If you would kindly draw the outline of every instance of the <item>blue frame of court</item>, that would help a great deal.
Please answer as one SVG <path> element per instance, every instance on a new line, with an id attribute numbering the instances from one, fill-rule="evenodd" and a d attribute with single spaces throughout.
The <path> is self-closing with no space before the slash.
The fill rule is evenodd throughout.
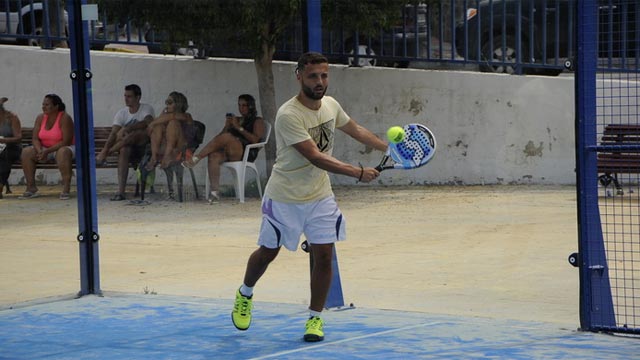
<path id="1" fill-rule="evenodd" d="M 230 317 L 232 300 L 209 299 L 171 296 L 106 293 L 100 291 L 95 200 L 95 184 L 91 171 L 94 167 L 90 154 L 92 126 L 90 78 L 83 77 L 89 70 L 88 49 L 77 43 L 88 43 L 79 23 L 71 28 L 71 44 L 72 70 L 81 77 L 74 79 L 74 111 L 81 120 L 76 124 L 76 135 L 79 140 L 79 210 L 81 273 L 81 297 L 71 296 L 15 305 L 0 310 L 0 359 L 405 359 L 409 358 L 498 359 L 564 359 L 587 358 L 629 359 L 640 353 L 640 341 L 636 338 L 581 331 L 548 323 L 359 308 L 345 308 L 325 311 L 325 342 L 307 343 L 301 340 L 308 311 L 304 305 L 278 304 L 255 301 L 252 327 L 246 331 L 238 331 L 233 327 Z M 78 19 L 80 7 L 86 0 L 71 0 L 66 4 L 71 18 Z"/>
<path id="2" fill-rule="evenodd" d="M 301 340 L 308 311 L 304 305 L 267 303 L 256 300 L 252 325 L 248 331 L 238 331 L 233 327 L 230 316 L 233 301 L 190 297 L 113 293 L 106 292 L 104 297 L 90 295 L 78 298 L 26 304 L 0 311 L 0 359 L 315 359 L 424 359 L 437 358 L 460 359 L 568 359 L 585 358 L 628 359 L 640 353 L 640 340 L 632 338 L 579 331 L 554 324 L 474 317 L 463 317 L 373 309 L 355 308 L 325 311 L 325 342 L 307 343 Z"/>

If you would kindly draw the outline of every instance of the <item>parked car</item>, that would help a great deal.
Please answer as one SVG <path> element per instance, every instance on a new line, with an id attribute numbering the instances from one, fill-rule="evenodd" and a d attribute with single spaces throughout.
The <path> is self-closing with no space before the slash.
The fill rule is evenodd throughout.
<path id="1" fill-rule="evenodd" d="M 22 45 L 42 46 L 42 41 L 41 36 L 45 34 L 43 17 L 44 9 L 42 1 L 16 0 L 0 0 L 0 40 L 4 42 L 15 43 Z M 64 12 L 64 24 L 62 28 L 54 27 L 54 33 L 50 34 L 53 37 L 67 37 L 68 14 Z M 33 38 L 27 37 L 30 35 L 34 36 Z"/>
<path id="2" fill-rule="evenodd" d="M 169 43 L 167 40 L 169 37 L 167 33 L 162 31 L 156 31 L 150 24 L 145 24 L 143 28 L 144 40 L 145 41 L 150 53 L 192 56 L 195 58 L 217 57 L 251 57 L 251 53 L 247 52 L 239 54 L 237 50 L 240 40 L 233 38 L 218 41 L 202 46 L 198 46 L 192 39 L 184 43 Z"/>
<path id="3" fill-rule="evenodd" d="M 572 48 L 570 34 L 576 35 L 572 30 L 575 25 L 574 0 L 545 1 L 541 0 L 482 0 L 477 8 L 467 8 L 466 21 L 460 21 L 456 27 L 456 49 L 461 56 L 469 60 L 479 61 L 481 71 L 504 73 L 515 73 L 518 61 L 523 67 L 523 72 L 543 72 L 557 76 L 562 70 L 563 60 L 571 55 Z M 555 65 L 551 68 L 536 68 L 536 66 Z M 518 37 L 518 25 L 520 33 Z"/>
<path id="4" fill-rule="evenodd" d="M 45 12 L 43 0 L 0 0 L 0 42 L 22 45 L 37 46 L 41 46 L 45 45 L 44 38 L 47 34 L 45 27 L 46 22 L 44 16 Z M 52 26 L 49 35 L 53 41 L 57 41 L 61 39 L 66 40 L 69 32 L 68 29 L 69 20 L 67 12 L 63 10 L 62 20 L 61 24 Z M 99 21 L 91 21 L 89 28 L 89 35 L 96 34 L 97 37 L 103 32 L 102 25 Z M 50 1 L 48 11 L 52 12 L 60 10 L 55 5 L 60 3 L 57 1 Z"/>
<path id="5" fill-rule="evenodd" d="M 558 0 L 554 1 L 532 0 L 482 0 L 477 7 L 467 8 L 466 20 L 458 23 L 456 27 L 456 51 L 465 59 L 479 62 L 481 71 L 504 73 L 514 73 L 520 65 L 524 73 L 540 73 L 550 75 L 557 75 L 562 71 L 566 60 L 571 60 L 576 53 L 574 46 L 576 33 L 577 15 L 575 11 L 576 0 Z M 599 58 L 620 58 L 626 56 L 635 57 L 635 49 L 636 3 L 626 0 L 600 0 L 598 8 Z M 518 21 L 520 32 L 518 37 Z"/>
<path id="6" fill-rule="evenodd" d="M 401 21 L 390 29 L 371 36 L 358 35 L 338 30 L 330 31 L 323 35 L 324 48 L 328 54 L 338 62 L 354 66 L 383 66 L 406 67 L 410 65 L 408 61 L 396 59 L 403 57 L 428 57 L 425 53 L 427 37 L 427 4 L 421 3 L 416 6 L 412 4 L 406 5 L 402 10 Z"/>

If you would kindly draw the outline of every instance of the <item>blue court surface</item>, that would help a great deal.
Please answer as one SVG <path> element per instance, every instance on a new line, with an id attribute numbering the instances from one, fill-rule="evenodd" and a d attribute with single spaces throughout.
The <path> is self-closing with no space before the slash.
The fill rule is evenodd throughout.
<path id="1" fill-rule="evenodd" d="M 266 303 L 255 300 L 252 326 L 247 332 L 236 331 L 230 320 L 231 300 L 134 294 L 106 293 L 104 297 L 88 296 L 77 299 L 60 299 L 27 303 L 0 311 L 0 359 L 383 359 L 428 359 L 432 358 L 471 359 L 640 359 L 640 339 L 577 331 L 553 324 L 437 315 L 373 309 L 354 308 L 325 311 L 325 342 L 306 343 L 301 339 L 307 312 L 304 305 Z"/>

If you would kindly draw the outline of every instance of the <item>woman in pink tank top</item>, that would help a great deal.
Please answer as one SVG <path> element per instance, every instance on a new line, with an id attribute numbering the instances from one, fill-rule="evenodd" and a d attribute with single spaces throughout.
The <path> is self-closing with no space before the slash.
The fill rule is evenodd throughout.
<path id="1" fill-rule="evenodd" d="M 61 175 L 63 188 L 60 197 L 61 201 L 69 199 L 70 186 L 72 174 L 72 166 L 75 153 L 73 120 L 65 111 L 66 107 L 59 96 L 54 94 L 49 94 L 44 97 L 42 108 L 43 113 L 37 116 L 33 127 L 32 146 L 23 149 L 21 160 L 26 182 L 26 189 L 21 198 L 30 198 L 38 196 L 38 189 L 35 183 L 35 174 L 38 163 L 55 162 L 58 166 Z"/>

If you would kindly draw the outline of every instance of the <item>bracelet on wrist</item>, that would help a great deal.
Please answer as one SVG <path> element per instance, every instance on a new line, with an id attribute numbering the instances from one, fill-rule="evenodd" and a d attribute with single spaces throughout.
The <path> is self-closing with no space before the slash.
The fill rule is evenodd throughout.
<path id="1" fill-rule="evenodd" d="M 362 181 L 362 178 L 364 173 L 364 169 L 362 165 L 360 163 L 359 165 L 361 170 L 360 177 L 359 175 L 358 181 Z"/>

